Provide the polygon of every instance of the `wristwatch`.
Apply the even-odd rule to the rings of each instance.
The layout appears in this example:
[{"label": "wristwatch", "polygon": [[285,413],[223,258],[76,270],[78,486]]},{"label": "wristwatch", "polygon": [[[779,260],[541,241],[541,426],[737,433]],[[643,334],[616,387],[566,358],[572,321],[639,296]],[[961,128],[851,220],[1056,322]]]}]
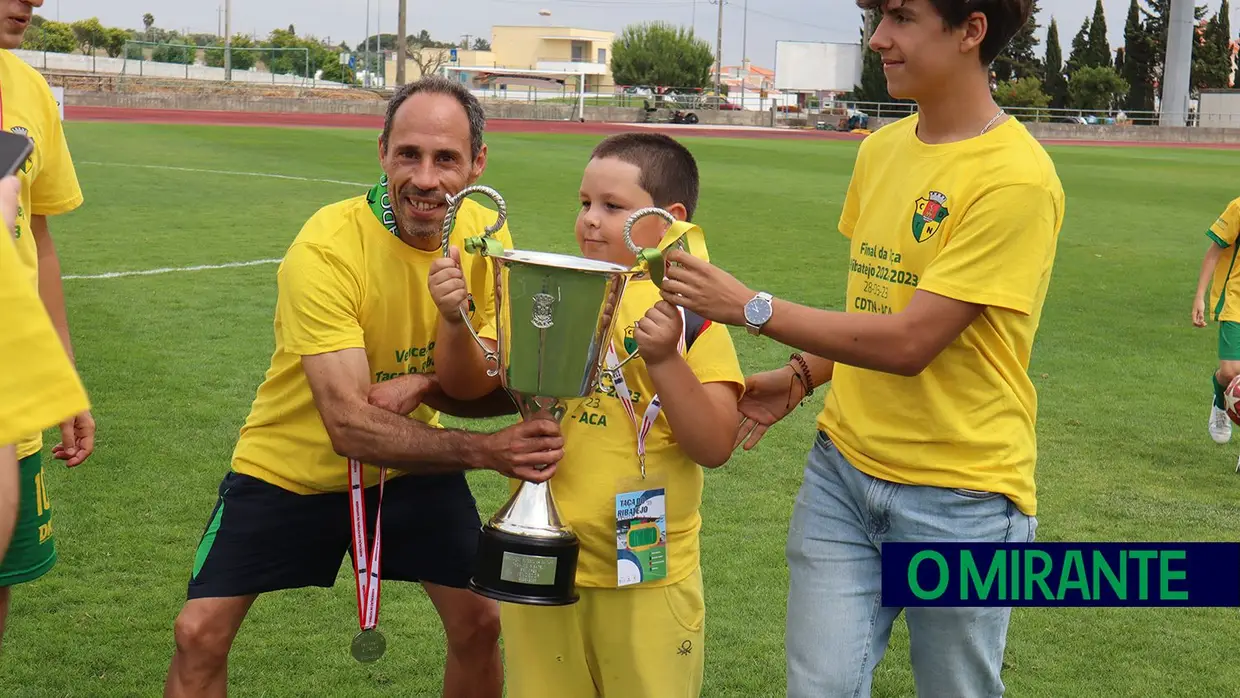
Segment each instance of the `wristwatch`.
[{"label": "wristwatch", "polygon": [[744,320],[750,334],[755,335],[760,334],[762,327],[769,321],[773,314],[772,295],[766,292],[758,292],[744,307]]}]

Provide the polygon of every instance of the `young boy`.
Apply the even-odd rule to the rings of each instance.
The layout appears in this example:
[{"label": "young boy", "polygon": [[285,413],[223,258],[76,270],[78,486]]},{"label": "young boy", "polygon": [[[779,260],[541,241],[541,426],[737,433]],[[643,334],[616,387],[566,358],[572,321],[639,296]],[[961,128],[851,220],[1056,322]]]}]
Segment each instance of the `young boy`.
[{"label": "young boy", "polygon": [[[558,507],[581,540],[576,583],[581,600],[572,606],[548,607],[500,604],[509,698],[697,696],[702,684],[705,609],[699,559],[700,508],[704,467],[717,467],[729,460],[739,420],[737,405],[745,384],[728,330],[660,300],[655,284],[646,277],[632,280],[620,301],[609,366],[638,350],[640,357],[625,365],[619,392],[606,377],[596,394],[563,419],[565,454],[550,482]],[[639,208],[659,206],[680,220],[691,221],[698,198],[698,171],[692,154],[673,139],[657,134],[627,134],[610,137],[596,147],[582,177],[576,235],[583,257],[632,267],[636,260],[623,241],[624,222]],[[617,551],[629,522],[618,504],[621,494],[665,490],[666,527],[655,543],[666,546],[666,564],[645,568],[646,579],[638,583],[627,550]],[[460,274],[446,261],[428,283],[442,311],[456,307],[463,296],[449,282]],[[639,421],[657,394],[662,406],[645,440],[645,472],[639,467],[637,430],[623,401],[624,387]],[[661,239],[660,218],[647,216],[633,227],[632,238],[639,247],[655,247]],[[450,367],[437,366],[446,394],[472,387],[450,384]],[[442,361],[482,362],[479,356],[444,355]],[[683,335],[687,347],[682,354],[677,347]]]},{"label": "young boy", "polygon": [[1226,444],[1232,437],[1232,423],[1225,410],[1223,391],[1240,372],[1240,300],[1236,297],[1240,290],[1240,271],[1235,268],[1237,253],[1236,241],[1240,233],[1240,197],[1232,201],[1207,232],[1211,241],[1204,257],[1192,312],[1193,324],[1198,327],[1206,327],[1206,287],[1211,287],[1210,316],[1219,323],[1219,335],[1218,350],[1219,366],[1213,377],[1214,398],[1208,425],[1209,432],[1215,443]]}]

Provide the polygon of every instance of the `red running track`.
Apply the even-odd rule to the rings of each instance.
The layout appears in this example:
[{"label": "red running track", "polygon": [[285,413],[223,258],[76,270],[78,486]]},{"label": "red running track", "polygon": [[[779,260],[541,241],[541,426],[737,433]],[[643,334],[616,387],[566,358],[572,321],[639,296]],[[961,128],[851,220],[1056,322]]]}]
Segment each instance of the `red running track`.
[{"label": "red running track", "polygon": [[[384,117],[370,115],[243,112],[76,106],[66,106],[66,119],[73,121],[173,124],[304,127],[323,128],[369,128],[381,130]],[[861,140],[864,136],[848,133],[808,130],[751,129],[662,124],[655,126],[618,123],[492,119],[486,124],[489,132],[606,135],[623,132],[661,132],[671,135],[734,138],[816,140]],[[1049,139],[1042,142],[1049,145],[1110,146],[1223,149],[1240,149],[1240,144],[1070,140]]]}]

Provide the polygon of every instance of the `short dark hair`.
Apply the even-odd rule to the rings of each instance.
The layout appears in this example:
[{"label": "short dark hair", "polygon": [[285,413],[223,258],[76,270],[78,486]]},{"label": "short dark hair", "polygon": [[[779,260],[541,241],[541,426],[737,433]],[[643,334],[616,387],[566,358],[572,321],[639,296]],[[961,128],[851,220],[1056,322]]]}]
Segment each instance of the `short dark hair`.
[{"label": "short dark hair", "polygon": [[686,219],[692,221],[699,194],[699,172],[695,159],[687,148],[671,137],[656,133],[625,133],[607,137],[592,152],[591,159],[616,158],[640,168],[639,186],[651,196],[655,206],[666,208],[676,203],[682,204],[686,209]]},{"label": "short dark hair", "polygon": [[465,111],[469,122],[471,138],[471,157],[476,158],[481,150],[486,121],[485,111],[479,101],[463,84],[438,76],[429,76],[401,86],[389,100],[381,139],[385,152],[395,116],[400,107],[407,99],[416,94],[423,93],[448,95],[456,98]]},{"label": "short dark hair", "polygon": [[[980,58],[983,65],[990,65],[1029,20],[1032,13],[1032,0],[928,0],[942,18],[947,29],[961,27],[972,13],[979,12],[986,16],[988,28],[980,48]],[[857,7],[867,10],[882,10],[890,0],[856,0]]]}]

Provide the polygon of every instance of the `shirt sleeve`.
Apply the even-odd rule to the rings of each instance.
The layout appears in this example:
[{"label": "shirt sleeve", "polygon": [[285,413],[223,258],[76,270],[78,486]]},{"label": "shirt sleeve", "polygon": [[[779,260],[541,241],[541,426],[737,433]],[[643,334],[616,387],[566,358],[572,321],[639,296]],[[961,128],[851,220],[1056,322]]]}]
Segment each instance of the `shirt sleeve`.
[{"label": "shirt sleeve", "polygon": [[299,242],[291,246],[279,268],[277,305],[279,321],[278,330],[283,346],[287,351],[304,356],[365,347],[364,334],[360,319],[362,284],[357,274],[335,253],[318,244]]},{"label": "shirt sleeve", "polygon": [[0,401],[0,447],[14,444],[89,408],[88,398],[79,376],[70,361],[43,305],[17,258],[16,249],[8,232],[0,227],[0,308],[4,308],[5,328],[0,334],[0,368]]},{"label": "shirt sleeve", "polygon": [[1023,314],[1033,312],[1044,275],[1049,272],[1057,244],[1061,207],[1049,188],[1034,184],[1014,184],[1000,187],[984,194],[961,213],[961,219],[951,232],[943,248],[927,268],[918,285],[920,289],[970,303],[1004,308]]},{"label": "shirt sleeve", "polygon": [[43,129],[42,142],[36,143],[37,156],[41,159],[41,170],[31,186],[31,214],[38,216],[54,216],[69,212],[79,207],[83,202],[83,196],[68,147],[58,108],[49,88],[44,84],[41,89],[46,103],[44,111],[46,122]]},{"label": "shirt sleeve", "polygon": [[694,374],[702,384],[721,382],[737,384],[743,394],[745,387],[745,378],[735,351],[734,343],[726,325],[714,323],[707,323],[687,352],[686,361]]},{"label": "shirt sleeve", "polygon": [[1240,235],[1240,198],[1230,204],[1226,210],[1222,213],[1209,230],[1208,235],[1218,245],[1225,248],[1234,244]]},{"label": "shirt sleeve", "polygon": [[859,192],[864,176],[864,141],[857,156],[852,175],[846,192],[845,199],[838,225],[838,231],[847,238],[852,239],[860,212],[860,205]]}]

